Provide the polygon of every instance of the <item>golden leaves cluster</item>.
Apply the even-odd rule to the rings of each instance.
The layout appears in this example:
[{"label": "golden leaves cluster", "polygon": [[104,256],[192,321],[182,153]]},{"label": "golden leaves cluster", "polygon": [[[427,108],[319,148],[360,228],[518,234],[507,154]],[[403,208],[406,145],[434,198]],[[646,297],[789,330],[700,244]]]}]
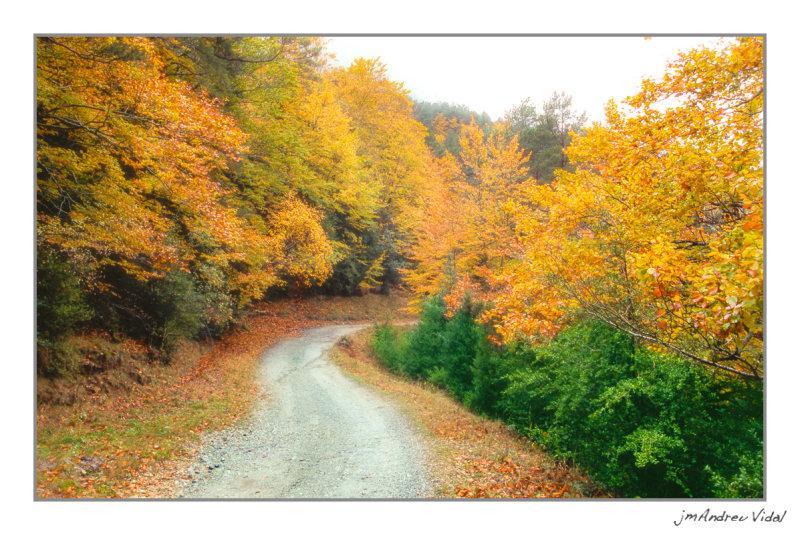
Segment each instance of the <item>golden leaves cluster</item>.
[{"label": "golden leaves cluster", "polygon": [[661,80],[644,80],[640,93],[623,101],[625,111],[612,102],[607,106],[606,124],[594,124],[585,137],[575,136],[567,153],[578,168],[574,173],[560,172],[552,186],[527,186],[515,209],[523,255],[511,271],[503,275],[510,291],[497,300],[503,334],[555,332],[579,311],[597,317],[655,346],[746,377],[759,378],[763,371],[763,44],[760,38],[746,38],[719,48],[694,50],[681,55]]},{"label": "golden leaves cluster", "polygon": [[183,81],[166,76],[162,53],[150,39],[132,37],[60,38],[40,38],[37,47],[37,176],[39,239],[75,254],[89,249],[98,263],[113,263],[139,277],[148,278],[171,269],[185,269],[193,259],[192,250],[184,245],[175,224],[183,226],[189,234],[196,234],[229,251],[238,251],[247,238],[245,225],[221,202],[226,193],[213,178],[226,158],[236,158],[246,138],[230,118],[221,113],[215,102]]},{"label": "golden leaves cluster", "polygon": [[497,288],[493,274],[513,260],[515,244],[515,223],[509,209],[510,203],[515,197],[524,178],[522,151],[518,147],[515,138],[508,138],[500,124],[490,132],[485,132],[474,122],[460,126],[460,153],[456,156],[448,153],[431,164],[426,195],[415,216],[415,231],[408,254],[415,264],[413,268],[405,271],[406,282],[415,290],[417,304],[428,295],[442,293],[452,308],[457,308],[465,294],[492,300]]}]

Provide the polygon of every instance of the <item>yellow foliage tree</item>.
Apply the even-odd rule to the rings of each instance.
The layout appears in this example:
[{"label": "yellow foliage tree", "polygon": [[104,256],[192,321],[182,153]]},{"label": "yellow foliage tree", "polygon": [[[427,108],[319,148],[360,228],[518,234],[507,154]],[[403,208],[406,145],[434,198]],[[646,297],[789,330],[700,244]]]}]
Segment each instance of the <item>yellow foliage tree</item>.
[{"label": "yellow foliage tree", "polygon": [[627,112],[612,102],[606,107],[606,124],[594,124],[583,138],[576,135],[567,153],[578,169],[573,173],[559,172],[553,185],[526,185],[523,201],[515,204],[515,217],[522,251],[515,263],[495,280],[508,289],[496,299],[495,323],[507,338],[520,333],[552,335],[579,312],[596,317],[652,345],[747,378],[761,378],[763,355],[763,44],[761,38],[744,38],[722,47],[697,49],[680,55],[662,79],[643,81],[640,93],[624,100]]},{"label": "yellow foliage tree", "polygon": [[[104,266],[119,268],[143,282],[176,270],[192,272],[200,282],[230,293],[239,307],[261,297],[267,289],[294,279],[301,285],[322,281],[330,275],[334,254],[321,225],[322,215],[297,199],[292,191],[310,191],[349,212],[353,201],[339,190],[353,191],[352,167],[356,165],[352,136],[347,136],[347,122],[332,98],[299,81],[296,42],[252,39],[237,42],[244,62],[253,67],[232,81],[239,88],[233,109],[249,130],[261,134],[249,140],[234,118],[222,111],[223,104],[172,71],[190,71],[194,66],[186,57],[186,43],[178,39],[126,37],[42,37],[37,45],[37,148],[38,238],[40,249],[61,251],[95,272]],[[296,146],[274,134],[280,121],[257,106],[266,102],[290,112],[294,128],[285,128],[282,133],[302,139],[309,151],[291,153],[298,163],[283,159],[290,186],[282,190],[256,172],[237,182],[226,176],[230,166],[240,166],[243,154],[251,155],[267,145],[287,153]],[[114,289],[99,283],[96,288],[114,294]]]},{"label": "yellow foliage tree", "polygon": [[357,154],[362,167],[360,188],[376,194],[372,197],[376,202],[374,221],[369,232],[362,232],[351,240],[351,248],[359,254],[355,258],[360,286],[373,286],[368,281],[387,283],[396,279],[398,268],[404,261],[398,253],[410,232],[410,214],[419,203],[420,193],[426,186],[429,151],[425,143],[426,128],[414,119],[413,105],[404,86],[388,78],[385,66],[376,60],[359,58],[346,68],[332,69],[328,74],[328,80],[334,94],[350,121],[350,125],[357,139]]},{"label": "yellow foliage tree", "polygon": [[290,280],[303,287],[309,287],[323,282],[332,272],[333,247],[320,223],[322,215],[320,211],[309,206],[294,195],[289,195],[269,218],[269,233],[266,239],[266,249],[275,252],[277,257],[274,263],[281,280]]},{"label": "yellow foliage tree", "polygon": [[227,193],[214,178],[228,159],[237,159],[246,137],[230,118],[219,111],[218,104],[202,92],[193,91],[189,84],[166,75],[169,52],[155,40],[131,37],[41,37],[37,44],[37,229],[40,243],[89,259],[96,265],[113,264],[142,279],[158,276],[171,269],[186,269],[195,257],[195,252],[184,245],[187,235],[200,236],[215,247],[220,262],[247,257],[244,246],[253,237],[249,228],[222,201]]},{"label": "yellow foliage tree", "polygon": [[461,149],[457,157],[448,153],[431,165],[426,196],[416,216],[416,230],[409,255],[416,267],[405,271],[406,281],[416,294],[417,303],[427,296],[439,293],[443,295],[451,308],[457,308],[465,294],[485,300],[493,300],[496,289],[494,274],[503,268],[514,256],[515,240],[515,227],[508,204],[516,197],[524,177],[523,156],[514,137],[508,139],[504,124],[497,124],[488,135],[474,121],[461,127],[459,142]]}]

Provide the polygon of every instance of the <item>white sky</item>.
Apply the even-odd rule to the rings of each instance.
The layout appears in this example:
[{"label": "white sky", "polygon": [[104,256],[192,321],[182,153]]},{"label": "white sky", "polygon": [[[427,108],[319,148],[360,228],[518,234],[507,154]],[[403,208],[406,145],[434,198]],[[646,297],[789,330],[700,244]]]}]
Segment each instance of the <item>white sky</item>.
[{"label": "white sky", "polygon": [[663,76],[667,62],[678,57],[676,52],[689,50],[702,44],[713,46],[719,37],[656,37],[646,40],[641,36],[607,37],[534,36],[522,37],[494,37],[486,36],[464,37],[354,37],[330,37],[326,49],[336,55],[338,64],[349,65],[356,57],[379,58],[386,65],[390,79],[402,83],[415,99],[436,102],[440,101],[462,104],[479,113],[486,111],[495,121],[528,96],[538,108],[556,91],[572,95],[574,110],[587,112],[589,122],[603,120],[605,104],[612,98],[618,101],[637,92],[642,76]]}]

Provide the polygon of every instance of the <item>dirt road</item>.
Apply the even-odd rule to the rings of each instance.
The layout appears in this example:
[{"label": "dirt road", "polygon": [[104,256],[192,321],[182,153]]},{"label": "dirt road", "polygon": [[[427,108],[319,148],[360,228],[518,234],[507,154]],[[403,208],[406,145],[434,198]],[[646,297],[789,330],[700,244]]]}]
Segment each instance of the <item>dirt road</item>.
[{"label": "dirt road", "polygon": [[191,479],[181,489],[181,498],[390,498],[397,499],[430,497],[432,491],[424,469],[424,452],[412,425],[390,401],[346,376],[326,358],[326,352],[340,337],[357,331],[360,326],[342,325],[310,329],[300,338],[287,339],[268,349],[262,356],[259,379],[266,394],[249,420],[239,427],[205,437],[200,454],[190,470]]}]

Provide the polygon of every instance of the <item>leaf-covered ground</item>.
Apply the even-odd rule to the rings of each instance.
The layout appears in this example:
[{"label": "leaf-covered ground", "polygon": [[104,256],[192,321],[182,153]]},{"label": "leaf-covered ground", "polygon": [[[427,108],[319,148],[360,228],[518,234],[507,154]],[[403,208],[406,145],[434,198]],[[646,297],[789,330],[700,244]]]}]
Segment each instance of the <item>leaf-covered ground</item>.
[{"label": "leaf-covered ground", "polygon": [[75,341],[86,363],[104,360],[108,368],[87,376],[56,380],[38,379],[36,486],[37,498],[93,498],[170,497],[172,483],[179,478],[201,432],[230,425],[247,413],[257,393],[253,379],[255,365],[263,349],[280,339],[299,333],[300,329],[323,324],[404,319],[405,295],[368,295],[355,298],[319,297],[298,300],[288,299],[259,306],[237,327],[215,342],[183,344],[168,366],[151,358],[146,348],[132,341],[116,342],[99,335],[81,337]]},{"label": "leaf-covered ground", "polygon": [[349,373],[396,399],[407,412],[428,434],[430,450],[438,498],[575,498],[608,496],[575,468],[555,462],[529,441],[508,429],[504,424],[473,414],[442,391],[424,382],[408,380],[392,374],[379,364],[369,349],[371,330],[367,329],[341,342],[331,354],[333,360]]}]

